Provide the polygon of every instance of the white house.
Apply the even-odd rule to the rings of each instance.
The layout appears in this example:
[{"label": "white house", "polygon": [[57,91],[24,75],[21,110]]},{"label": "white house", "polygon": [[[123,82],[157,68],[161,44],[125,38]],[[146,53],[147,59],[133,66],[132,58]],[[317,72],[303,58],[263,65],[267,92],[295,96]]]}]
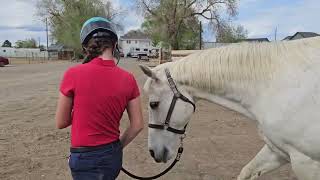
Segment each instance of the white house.
[{"label": "white house", "polygon": [[140,31],[136,31],[132,30],[133,31],[130,31],[126,34],[120,37],[119,44],[125,56],[127,56],[131,49],[141,49],[137,51],[139,51],[143,49],[147,49],[149,50],[155,47],[152,46],[152,41],[147,35]]}]

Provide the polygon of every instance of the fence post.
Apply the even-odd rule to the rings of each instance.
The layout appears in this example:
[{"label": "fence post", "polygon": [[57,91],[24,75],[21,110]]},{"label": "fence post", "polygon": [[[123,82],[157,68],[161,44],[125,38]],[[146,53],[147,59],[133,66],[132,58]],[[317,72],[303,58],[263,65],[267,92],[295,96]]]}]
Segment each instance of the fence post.
[{"label": "fence post", "polygon": [[31,53],[33,64],[35,62],[34,55],[34,53],[32,51]]},{"label": "fence post", "polygon": [[159,50],[159,64],[163,63],[162,62],[162,55],[163,57],[162,50],[162,46]]}]

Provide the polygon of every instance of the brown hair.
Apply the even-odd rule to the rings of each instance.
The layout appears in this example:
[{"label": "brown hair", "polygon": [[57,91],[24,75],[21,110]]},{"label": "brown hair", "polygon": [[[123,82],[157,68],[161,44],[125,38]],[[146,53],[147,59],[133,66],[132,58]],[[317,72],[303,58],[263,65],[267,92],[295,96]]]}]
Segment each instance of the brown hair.
[{"label": "brown hair", "polygon": [[83,50],[86,56],[85,56],[83,64],[86,63],[90,62],[93,59],[101,55],[106,49],[110,48],[113,50],[114,50],[114,46],[116,42],[116,40],[112,38],[108,37],[94,37],[96,38],[92,38],[88,41],[89,42],[82,47],[84,47]]}]

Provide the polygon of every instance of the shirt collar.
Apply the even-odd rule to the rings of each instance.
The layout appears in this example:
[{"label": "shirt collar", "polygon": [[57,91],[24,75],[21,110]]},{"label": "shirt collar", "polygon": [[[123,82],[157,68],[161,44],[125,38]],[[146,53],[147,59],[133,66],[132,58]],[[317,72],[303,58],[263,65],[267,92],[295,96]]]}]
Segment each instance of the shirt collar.
[{"label": "shirt collar", "polygon": [[98,57],[93,59],[89,62],[91,63],[102,66],[114,67],[116,66],[114,60],[103,60],[102,58]]}]

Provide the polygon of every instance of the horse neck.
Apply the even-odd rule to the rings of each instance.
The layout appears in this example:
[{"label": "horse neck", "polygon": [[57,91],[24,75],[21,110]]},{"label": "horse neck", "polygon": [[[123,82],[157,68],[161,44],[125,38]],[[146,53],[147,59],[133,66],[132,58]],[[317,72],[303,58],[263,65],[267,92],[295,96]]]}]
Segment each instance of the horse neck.
[{"label": "horse neck", "polygon": [[[239,112],[251,118],[254,116],[250,113],[250,109],[262,89],[269,87],[269,83],[273,76],[272,69],[275,65],[269,62],[263,64],[266,68],[260,70],[250,69],[250,65],[251,61],[248,61],[249,65],[242,62],[232,65],[227,62],[222,64],[220,60],[214,60],[200,68],[194,68],[198,66],[197,62],[190,60],[185,61],[181,60],[172,64],[170,69],[173,73],[173,77],[177,82],[179,84],[185,87],[193,97],[195,100],[200,99],[204,99],[223,106],[235,111]],[[212,66],[211,70],[209,70],[204,66]],[[234,61],[230,59],[226,59],[226,61]],[[257,66],[257,64],[253,64],[252,66]],[[186,73],[181,73],[183,71]]]},{"label": "horse neck", "polygon": [[278,77],[294,77],[298,70],[304,69],[301,66],[308,66],[309,58],[305,55],[320,47],[320,38],[313,38],[315,39],[297,41],[288,43],[281,42],[277,43],[272,43],[244,44],[203,51],[201,53],[193,54],[169,65],[170,72],[177,83],[185,87],[195,99],[205,99],[229,108],[251,117],[250,112],[255,104],[263,98],[266,98],[265,93],[269,91],[271,92],[276,91],[277,82],[281,81]]},{"label": "horse neck", "polygon": [[219,95],[205,91],[201,89],[189,86],[184,86],[184,88],[192,97],[195,101],[201,100],[206,100],[213,103],[217,104],[232,110],[240,113],[252,119],[254,119],[254,115],[250,112],[250,109],[252,104],[249,97],[247,95],[243,95],[239,93],[235,94],[231,94],[233,93],[223,95]]}]

